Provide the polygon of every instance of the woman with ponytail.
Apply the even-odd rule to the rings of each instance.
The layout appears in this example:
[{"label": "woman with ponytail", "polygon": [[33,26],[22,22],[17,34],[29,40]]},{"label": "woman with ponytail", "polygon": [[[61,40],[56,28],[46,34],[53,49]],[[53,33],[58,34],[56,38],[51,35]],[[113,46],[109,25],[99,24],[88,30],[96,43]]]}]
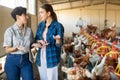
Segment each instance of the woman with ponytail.
[{"label": "woman with ponytail", "polygon": [[38,47],[39,48],[38,51],[36,59],[36,63],[38,67],[38,69],[40,76],[40,80],[58,80],[58,67],[60,60],[61,47],[63,43],[64,32],[64,28],[61,23],[60,24],[57,20],[57,17],[51,5],[49,4],[44,4],[40,7],[39,12],[39,17],[41,21],[37,28],[36,37],[35,36],[36,43],[40,45],[39,47],[33,44],[34,47]]}]

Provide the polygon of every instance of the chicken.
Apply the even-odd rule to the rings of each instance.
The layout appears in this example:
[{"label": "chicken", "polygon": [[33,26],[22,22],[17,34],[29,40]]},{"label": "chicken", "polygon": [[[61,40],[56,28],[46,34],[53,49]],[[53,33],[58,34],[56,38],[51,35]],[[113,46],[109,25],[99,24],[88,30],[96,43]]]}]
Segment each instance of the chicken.
[{"label": "chicken", "polygon": [[34,61],[35,62],[38,49],[39,48],[35,48],[35,47],[31,49],[31,51]]},{"label": "chicken", "polygon": [[67,55],[67,54],[68,53],[64,52],[61,54],[61,58],[65,63]]},{"label": "chicken", "polygon": [[101,75],[103,71],[104,64],[106,60],[106,58],[108,57],[104,56],[100,64],[98,65],[94,65],[96,66],[92,69],[92,73],[95,73],[97,77],[98,76]]},{"label": "chicken", "polygon": [[78,40],[78,44],[74,46],[75,51],[76,50],[80,50],[81,42],[81,40]]},{"label": "chicken", "polygon": [[85,71],[85,75],[89,78],[93,80],[96,80],[96,76],[95,73],[90,73],[87,68]]},{"label": "chicken", "polygon": [[96,80],[96,76],[100,76],[102,74],[105,61],[106,61],[106,56],[104,56],[100,64],[98,65],[96,64],[94,68],[93,67],[92,72],[90,72],[87,70],[85,70],[85,74],[87,77],[93,79],[91,80]]}]

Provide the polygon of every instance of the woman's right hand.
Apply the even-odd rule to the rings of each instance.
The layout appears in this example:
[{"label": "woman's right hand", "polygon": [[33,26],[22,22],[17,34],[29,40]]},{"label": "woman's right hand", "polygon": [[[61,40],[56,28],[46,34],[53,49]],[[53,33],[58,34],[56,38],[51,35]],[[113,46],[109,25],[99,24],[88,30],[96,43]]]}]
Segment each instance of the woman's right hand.
[{"label": "woman's right hand", "polygon": [[37,43],[42,44],[40,45],[45,46],[49,44],[50,43],[46,43],[48,42],[43,40],[38,40]]},{"label": "woman's right hand", "polygon": [[39,43],[34,43],[33,42],[32,47],[38,48],[42,48],[42,45]]},{"label": "woman's right hand", "polygon": [[42,44],[46,43],[42,40],[37,40],[37,43],[44,45]]},{"label": "woman's right hand", "polygon": [[18,50],[17,47],[6,46],[5,49],[6,53],[9,53],[14,52]]}]

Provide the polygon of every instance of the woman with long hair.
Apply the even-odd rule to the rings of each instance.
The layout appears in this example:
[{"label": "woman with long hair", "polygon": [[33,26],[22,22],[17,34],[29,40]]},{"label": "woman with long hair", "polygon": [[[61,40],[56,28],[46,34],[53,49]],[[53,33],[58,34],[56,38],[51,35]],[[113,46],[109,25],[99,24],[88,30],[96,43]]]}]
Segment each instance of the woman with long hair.
[{"label": "woman with long hair", "polygon": [[[36,59],[36,63],[38,67],[38,70],[40,75],[40,79],[43,80],[58,80],[58,67],[60,60],[61,47],[63,43],[64,32],[64,28],[61,23],[60,24],[57,20],[57,17],[51,5],[49,4],[44,4],[40,7],[39,12],[39,17],[41,21],[37,28],[36,36],[35,39],[38,44],[42,46],[40,47],[39,48]],[[34,43],[33,46],[35,46]]]}]

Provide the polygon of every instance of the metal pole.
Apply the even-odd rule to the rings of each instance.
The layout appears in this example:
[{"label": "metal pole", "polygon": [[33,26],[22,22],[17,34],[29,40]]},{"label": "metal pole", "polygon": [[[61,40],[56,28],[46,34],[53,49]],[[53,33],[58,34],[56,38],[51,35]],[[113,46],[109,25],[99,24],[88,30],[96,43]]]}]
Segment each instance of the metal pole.
[{"label": "metal pole", "polygon": [[104,5],[105,3],[105,17],[104,24],[104,28],[108,27],[107,26],[107,0],[105,0]]}]

